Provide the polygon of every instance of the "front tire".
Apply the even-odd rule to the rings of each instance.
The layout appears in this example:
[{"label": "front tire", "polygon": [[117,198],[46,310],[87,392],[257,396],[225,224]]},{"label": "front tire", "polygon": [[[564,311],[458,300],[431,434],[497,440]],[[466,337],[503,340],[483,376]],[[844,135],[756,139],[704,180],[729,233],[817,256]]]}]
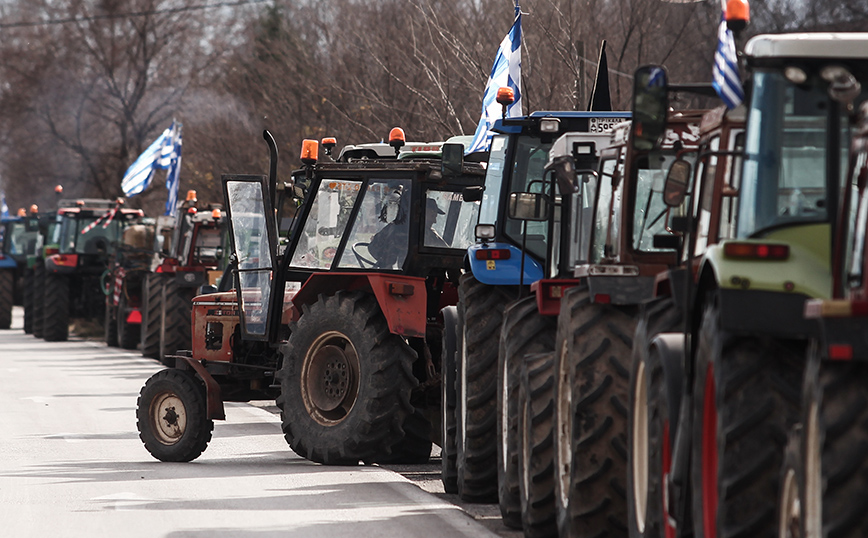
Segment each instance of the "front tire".
[{"label": "front tire", "polygon": [[104,339],[108,347],[118,347],[119,342],[118,331],[117,313],[118,308],[112,305],[112,296],[111,294],[106,298],[106,302],[104,310]]},{"label": "front tire", "polygon": [[24,330],[25,334],[32,334],[33,330],[33,273],[32,269],[27,269],[22,280],[22,288],[24,315]]},{"label": "front tire", "polygon": [[44,293],[46,272],[43,260],[39,259],[34,266],[32,284],[32,292],[33,300],[32,307],[33,311],[32,332],[33,336],[41,339],[44,335],[44,329],[45,323],[44,319],[45,303]]},{"label": "front tire", "polygon": [[141,390],[137,405],[137,427],[146,449],[158,460],[168,462],[189,462],[198,457],[206,448],[211,438],[213,427],[213,421],[207,418],[205,385],[194,374],[174,369],[165,369],[153,375]]},{"label": "front tire", "polygon": [[410,400],[412,390],[418,383],[411,370],[417,355],[401,337],[392,334],[374,296],[367,293],[341,291],[333,296],[322,296],[310,306],[305,305],[300,319],[292,325],[289,341],[281,349],[284,359],[280,372],[281,392],[276,404],[280,407],[283,432],[291,448],[299,455],[314,462],[335,465],[356,465],[360,461],[367,463],[390,460],[394,450],[406,436],[405,427],[416,411]]}]

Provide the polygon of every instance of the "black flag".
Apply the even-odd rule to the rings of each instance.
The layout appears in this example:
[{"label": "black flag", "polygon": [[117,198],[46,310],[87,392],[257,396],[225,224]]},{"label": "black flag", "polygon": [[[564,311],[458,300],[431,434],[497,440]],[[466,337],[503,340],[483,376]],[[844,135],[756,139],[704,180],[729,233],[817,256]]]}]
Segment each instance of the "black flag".
[{"label": "black flag", "polygon": [[592,91],[588,111],[612,111],[608,75],[608,70],[606,52],[606,42],[604,39],[601,45],[597,69],[594,86]]}]

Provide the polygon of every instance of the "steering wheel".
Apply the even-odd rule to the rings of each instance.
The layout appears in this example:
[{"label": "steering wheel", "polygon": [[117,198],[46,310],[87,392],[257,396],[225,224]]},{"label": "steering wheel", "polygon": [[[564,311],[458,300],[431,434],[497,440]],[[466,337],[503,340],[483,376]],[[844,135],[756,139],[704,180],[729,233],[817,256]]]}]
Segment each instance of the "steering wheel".
[{"label": "steering wheel", "polygon": [[352,247],[352,251],[356,258],[359,263],[360,267],[365,268],[374,268],[377,266],[377,262],[369,259],[358,252],[357,247],[368,247],[370,243],[368,242],[356,242]]}]

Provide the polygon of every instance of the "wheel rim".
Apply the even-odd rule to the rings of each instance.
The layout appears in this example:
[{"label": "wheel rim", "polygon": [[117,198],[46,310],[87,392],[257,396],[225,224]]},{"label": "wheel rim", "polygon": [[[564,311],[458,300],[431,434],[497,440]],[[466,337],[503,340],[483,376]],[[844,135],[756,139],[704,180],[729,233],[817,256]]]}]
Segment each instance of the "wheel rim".
[{"label": "wheel rim", "polygon": [[339,423],[349,414],[355,403],[358,396],[359,362],[358,355],[350,339],[336,330],[321,334],[308,350],[304,360],[301,382],[303,400],[309,415],[320,424],[329,426]]},{"label": "wheel rim", "polygon": [[457,432],[458,438],[456,444],[459,454],[459,459],[463,458],[466,450],[466,434],[465,436],[467,421],[466,417],[467,381],[467,361],[466,338],[466,331],[465,324],[461,323],[461,335],[462,333],[461,343],[459,371],[459,376],[460,396],[457,401],[457,406],[459,426]]},{"label": "wheel rim", "polygon": [[799,497],[798,483],[793,469],[788,468],[784,477],[782,487],[782,495],[780,515],[780,519],[778,527],[778,534],[779,538],[796,538],[800,537],[799,524],[801,517],[801,508]]},{"label": "wheel rim", "polygon": [[635,388],[634,392],[632,442],[631,452],[632,456],[632,464],[631,469],[632,475],[635,522],[637,528],[640,533],[645,533],[646,514],[648,497],[648,459],[649,455],[648,444],[648,426],[647,391],[645,375],[645,361],[640,361],[637,371]]},{"label": "wheel rim", "polygon": [[568,507],[569,491],[571,480],[572,440],[571,425],[571,400],[570,367],[567,354],[567,342],[564,340],[560,353],[560,357],[558,362],[557,383],[558,396],[556,404],[556,433],[560,438],[556,443],[556,448],[558,460],[558,465],[556,471],[556,481],[561,507]]},{"label": "wheel rim", "polygon": [[717,466],[718,462],[717,443],[717,417],[715,401],[715,393],[713,369],[713,365],[709,363],[705,384],[703,408],[702,437],[702,501],[704,538],[716,538],[716,516],[718,496],[717,483]]},{"label": "wheel rim", "polygon": [[153,432],[157,440],[164,445],[175,445],[180,440],[186,430],[187,422],[187,415],[185,405],[179,396],[172,392],[167,391],[159,394],[153,399],[150,408],[150,420]]},{"label": "wheel rim", "polygon": [[806,533],[808,537],[821,537],[822,505],[821,495],[822,481],[822,463],[820,451],[819,424],[819,406],[817,401],[811,401],[808,418],[804,432],[806,442],[805,447],[805,508],[803,514]]}]

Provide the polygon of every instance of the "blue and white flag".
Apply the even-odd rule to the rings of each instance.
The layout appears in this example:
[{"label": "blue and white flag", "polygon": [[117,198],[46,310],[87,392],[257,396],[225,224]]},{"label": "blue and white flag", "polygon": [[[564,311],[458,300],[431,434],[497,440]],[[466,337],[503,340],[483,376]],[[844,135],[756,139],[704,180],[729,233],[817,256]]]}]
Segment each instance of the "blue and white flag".
[{"label": "blue and white flag", "polygon": [[466,154],[487,149],[490,143],[492,134],[489,130],[497,120],[502,118],[502,105],[496,102],[498,88],[507,86],[513,89],[515,101],[507,108],[506,117],[517,117],[522,115],[520,74],[521,70],[521,14],[520,7],[516,4],[514,22],[509,32],[501,43],[496,56],[490,76],[486,85],[483,97],[481,118],[474,134],[473,140],[465,151]]},{"label": "blue and white flag", "polygon": [[722,13],[718,34],[719,41],[714,57],[714,61],[712,85],[727,107],[731,109],[739,105],[744,99],[743,88],[739,73],[737,57],[733,34],[727,27],[724,13]]},{"label": "blue and white flag", "polygon": [[181,134],[182,124],[173,121],[170,127],[165,130],[136,160],[127,170],[122,181],[122,190],[126,196],[131,197],[144,191],[152,179],[156,169],[168,169],[167,186],[170,192],[169,197],[172,198],[172,188],[169,188],[169,180],[174,177],[174,192],[177,197],[177,178],[180,166]]},{"label": "blue and white flag", "polygon": [[10,216],[9,213],[8,206],[6,201],[5,192],[0,197],[0,217],[6,218]]},{"label": "blue and white flag", "polygon": [[175,129],[170,151],[165,151],[169,148],[165,147],[160,162],[162,168],[168,168],[166,183],[166,187],[168,191],[168,196],[164,215],[173,215],[177,205],[177,201],[179,189],[179,177],[181,165],[182,143],[182,124],[177,124],[177,129]]}]

